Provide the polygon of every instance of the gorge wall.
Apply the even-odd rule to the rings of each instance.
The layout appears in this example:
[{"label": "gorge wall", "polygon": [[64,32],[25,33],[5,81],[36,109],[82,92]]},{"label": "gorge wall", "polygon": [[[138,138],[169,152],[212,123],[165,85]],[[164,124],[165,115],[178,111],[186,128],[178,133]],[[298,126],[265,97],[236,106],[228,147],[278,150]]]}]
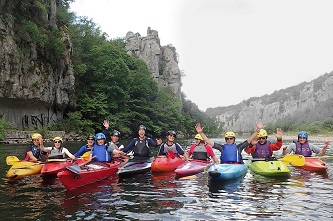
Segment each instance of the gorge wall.
[{"label": "gorge wall", "polygon": [[137,57],[142,60],[146,63],[149,70],[152,74],[153,78],[159,85],[170,88],[177,98],[181,99],[181,72],[178,65],[177,55],[174,47],[170,46],[161,46],[159,37],[158,32],[148,27],[147,32],[147,36],[143,37],[138,33],[128,32],[125,37],[126,49],[128,54]]},{"label": "gorge wall", "polygon": [[261,97],[251,98],[233,106],[212,108],[207,109],[206,113],[217,121],[223,131],[233,131],[237,132],[252,131],[255,127],[256,122],[261,118],[265,124],[273,123],[273,124],[286,117],[292,117],[307,112],[313,112],[318,115],[326,113],[332,117],[333,106],[327,106],[326,104],[325,110],[315,111],[322,103],[330,104],[333,98],[333,72],[327,73],[310,82],[304,82],[298,85],[277,91],[269,95],[266,95]]},{"label": "gorge wall", "polygon": [[[49,10],[40,16],[43,22],[51,27],[60,31],[62,41],[66,47],[60,58],[55,62],[50,62],[47,55],[42,53],[35,44],[19,45],[16,40],[18,34],[13,31],[15,19],[8,19],[5,13],[0,13],[0,116],[6,121],[11,123],[13,127],[20,129],[28,128],[41,127],[62,118],[64,111],[73,104],[72,98],[74,93],[74,74],[71,60],[72,46],[66,27],[58,28],[56,19],[57,7],[57,0],[51,0],[46,2]],[[1,2],[1,9],[2,12],[11,10],[6,2]]]}]

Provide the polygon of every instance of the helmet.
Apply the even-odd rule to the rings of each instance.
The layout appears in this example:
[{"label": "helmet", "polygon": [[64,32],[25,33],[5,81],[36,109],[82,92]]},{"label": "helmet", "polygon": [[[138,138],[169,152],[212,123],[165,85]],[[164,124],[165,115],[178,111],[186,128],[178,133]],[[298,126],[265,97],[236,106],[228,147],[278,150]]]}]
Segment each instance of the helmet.
[{"label": "helmet", "polygon": [[87,140],[92,139],[94,139],[95,138],[93,134],[91,134],[87,136]]},{"label": "helmet", "polygon": [[308,137],[308,133],[304,131],[300,131],[298,134],[298,137],[305,138],[307,139]]},{"label": "helmet", "polygon": [[34,133],[32,136],[32,140],[37,139],[40,137],[42,137],[42,135],[38,133]]},{"label": "helmet", "polygon": [[172,130],[168,130],[170,131],[167,131],[166,136],[170,135],[174,135],[172,136],[176,137],[176,132]]},{"label": "helmet", "polygon": [[259,133],[256,135],[260,138],[261,137],[267,137],[268,135],[266,130],[262,129],[260,129]]},{"label": "helmet", "polygon": [[138,129],[139,131],[141,129],[146,130],[146,127],[144,125],[140,125]]},{"label": "helmet", "polygon": [[200,134],[196,134],[195,137],[195,139],[203,140],[202,136]]},{"label": "helmet", "polygon": [[97,133],[95,136],[95,140],[106,139],[106,136],[102,133]]},{"label": "helmet", "polygon": [[62,138],[58,136],[56,137],[55,138],[54,136],[53,141],[58,141],[56,140],[63,142]]},{"label": "helmet", "polygon": [[235,137],[235,133],[233,132],[226,132],[224,136],[225,138],[230,137],[236,138]]},{"label": "helmet", "polygon": [[121,133],[119,131],[115,130],[114,129],[111,133],[111,136],[116,136],[120,137]]}]

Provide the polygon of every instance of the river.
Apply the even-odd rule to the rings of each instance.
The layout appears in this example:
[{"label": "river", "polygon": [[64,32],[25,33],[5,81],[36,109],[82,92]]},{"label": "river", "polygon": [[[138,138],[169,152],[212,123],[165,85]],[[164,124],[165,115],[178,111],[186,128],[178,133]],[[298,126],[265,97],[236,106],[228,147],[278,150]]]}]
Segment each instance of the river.
[{"label": "river", "polygon": [[[58,179],[43,181],[39,175],[27,177],[15,182],[9,182],[5,175],[9,167],[5,162],[6,156],[13,155],[22,156],[23,145],[10,145],[0,145],[0,172],[2,176],[0,183],[0,212],[3,220],[136,220],[333,220],[333,158],[327,158],[323,159],[329,167],[327,173],[319,174],[292,167],[290,178],[280,179],[267,178],[257,175],[253,175],[249,170],[244,179],[232,183],[210,184],[208,180],[207,174],[202,173],[193,178],[182,180],[176,180],[173,173],[157,175],[149,173],[142,174],[120,179],[115,175],[105,180],[80,188],[68,192]],[[65,145],[74,153],[83,143],[71,142]],[[191,141],[186,140],[177,140],[184,147]],[[333,151],[329,148],[327,155],[333,155]],[[317,144],[322,147],[322,143]]]}]

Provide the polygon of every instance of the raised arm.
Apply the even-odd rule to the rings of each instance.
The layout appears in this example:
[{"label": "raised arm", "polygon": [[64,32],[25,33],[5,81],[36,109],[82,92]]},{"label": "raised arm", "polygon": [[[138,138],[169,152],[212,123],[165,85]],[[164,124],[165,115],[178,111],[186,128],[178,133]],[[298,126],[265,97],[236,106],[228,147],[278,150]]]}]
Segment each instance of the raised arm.
[{"label": "raised arm", "polygon": [[324,154],[326,153],[328,145],[330,144],[330,141],[325,141],[324,143],[324,147],[320,150],[319,154],[325,155]]},{"label": "raised arm", "polygon": [[197,123],[195,127],[195,128],[197,132],[198,133],[199,133],[205,142],[211,146],[214,146],[214,142],[208,139],[208,138],[203,132],[204,127],[201,127],[200,123]]}]

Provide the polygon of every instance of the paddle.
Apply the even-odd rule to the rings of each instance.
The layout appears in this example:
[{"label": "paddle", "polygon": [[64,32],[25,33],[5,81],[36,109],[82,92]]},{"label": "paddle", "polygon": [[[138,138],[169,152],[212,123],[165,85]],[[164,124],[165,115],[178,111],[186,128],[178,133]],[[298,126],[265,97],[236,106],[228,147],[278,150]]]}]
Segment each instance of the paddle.
[{"label": "paddle", "polygon": [[81,172],[81,168],[80,167],[85,165],[89,163],[90,162],[92,162],[90,161],[96,157],[97,156],[93,156],[92,159],[87,161],[80,164],[76,164],[76,163],[70,166],[68,166],[65,168],[72,172],[76,174],[79,174]]},{"label": "paddle", "polygon": [[327,156],[329,155],[325,156],[317,156],[305,157],[308,158],[333,158],[333,156]]},{"label": "paddle", "polygon": [[167,152],[169,157],[172,159],[175,159],[175,155],[173,151],[172,150],[168,150],[168,152]]},{"label": "paddle", "polygon": [[8,165],[12,165],[20,161],[16,156],[7,156],[6,159],[6,164]]},{"label": "paddle", "polygon": [[291,154],[287,155],[282,158],[281,158],[277,160],[282,161],[287,164],[294,166],[304,166],[305,162],[305,157],[302,155]]}]

